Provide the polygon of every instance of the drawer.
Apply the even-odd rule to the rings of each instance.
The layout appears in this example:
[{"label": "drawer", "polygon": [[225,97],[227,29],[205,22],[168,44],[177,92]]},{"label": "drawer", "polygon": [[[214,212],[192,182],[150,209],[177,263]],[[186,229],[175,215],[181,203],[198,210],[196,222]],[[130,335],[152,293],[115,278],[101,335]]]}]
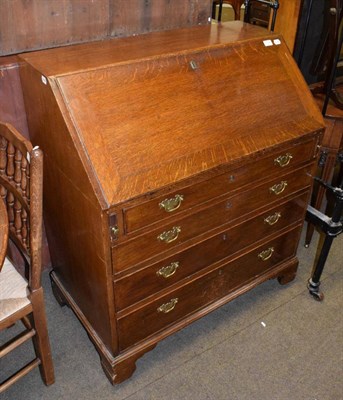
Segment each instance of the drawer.
[{"label": "drawer", "polygon": [[172,192],[166,196],[157,197],[152,200],[130,207],[124,208],[123,210],[125,225],[125,229],[127,233],[135,231],[162,220],[173,216],[186,210],[199,205],[216,197],[223,195],[252,182],[262,179],[274,173],[282,173],[286,170],[309,160],[314,156],[317,139],[315,138],[301,145],[297,144],[282,151],[275,152],[267,157],[258,160],[225,174],[220,175],[206,181]]},{"label": "drawer", "polygon": [[271,269],[278,264],[294,256],[296,249],[301,226],[254,249],[241,257],[236,259],[177,289],[156,299],[150,303],[127,314],[118,315],[119,347],[123,350],[161,330],[196,311],[220,299],[236,289],[242,288],[243,285],[247,284]]},{"label": "drawer", "polygon": [[252,10],[250,17],[252,20],[256,19],[261,20],[264,22],[268,23],[269,19],[269,13],[267,9],[261,10],[257,9],[253,9],[255,10]]},{"label": "drawer", "polygon": [[211,230],[257,210],[305,188],[311,184],[312,179],[308,174],[312,168],[307,167],[271,180],[253,188],[242,193],[236,194],[198,212],[180,219],[176,219],[169,225],[154,230],[118,245],[112,249],[112,256],[114,271],[118,272],[141,263],[150,258],[156,256],[161,253],[168,251],[200,234],[204,234]]},{"label": "drawer", "polygon": [[270,8],[267,4],[260,3],[256,2],[253,2],[251,5],[251,10],[258,10],[267,12]]},{"label": "drawer", "polygon": [[212,264],[232,255],[248,246],[269,236],[294,223],[302,221],[307,203],[308,197],[308,191],[302,195],[292,199],[269,210],[252,219],[227,230],[174,255],[115,281],[116,309],[121,310],[156,293]]},{"label": "drawer", "polygon": [[254,20],[255,19],[265,23],[268,24],[271,10],[269,6],[266,4],[257,3],[253,3],[251,6],[250,15],[250,20]]}]

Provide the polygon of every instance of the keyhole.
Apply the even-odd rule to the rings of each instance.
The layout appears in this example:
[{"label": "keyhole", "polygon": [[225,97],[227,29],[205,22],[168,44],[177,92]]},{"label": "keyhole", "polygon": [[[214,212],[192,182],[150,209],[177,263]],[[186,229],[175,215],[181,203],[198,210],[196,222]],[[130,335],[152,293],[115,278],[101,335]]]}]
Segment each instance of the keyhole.
[{"label": "keyhole", "polygon": [[198,69],[198,67],[197,63],[193,60],[191,60],[190,63],[191,68],[194,70]]}]

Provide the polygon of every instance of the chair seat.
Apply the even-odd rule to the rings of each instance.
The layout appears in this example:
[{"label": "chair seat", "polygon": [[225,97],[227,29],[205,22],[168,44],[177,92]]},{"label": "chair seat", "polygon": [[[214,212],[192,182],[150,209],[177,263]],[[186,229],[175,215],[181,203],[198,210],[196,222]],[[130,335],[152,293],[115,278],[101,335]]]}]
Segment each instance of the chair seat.
[{"label": "chair seat", "polygon": [[5,258],[4,264],[0,273],[0,322],[4,320],[8,317],[31,303],[28,297],[27,282],[20,274],[15,268],[8,258]]}]

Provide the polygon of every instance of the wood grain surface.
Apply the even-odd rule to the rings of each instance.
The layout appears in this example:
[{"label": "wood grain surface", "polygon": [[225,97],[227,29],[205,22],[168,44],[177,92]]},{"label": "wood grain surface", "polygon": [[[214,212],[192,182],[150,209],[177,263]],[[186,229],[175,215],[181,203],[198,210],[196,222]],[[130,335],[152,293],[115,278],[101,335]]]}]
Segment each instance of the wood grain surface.
[{"label": "wood grain surface", "polygon": [[6,57],[0,57],[0,121],[12,124],[25,138],[29,139],[29,135],[24,104],[19,72],[19,62],[17,56],[10,56]]},{"label": "wood grain surface", "polygon": [[[298,262],[295,255],[311,185],[319,143],[324,127],[323,119],[283,39],[261,28],[237,22],[167,31],[49,50],[22,55],[21,77],[32,142],[41,146],[45,155],[45,213],[54,272],[52,276],[58,299],[68,303],[81,321],[99,353],[104,371],[112,383],[121,382],[133,373],[137,359],[161,340],[216,308],[268,279],[277,278],[283,285],[294,278]],[[175,261],[180,262],[180,269],[170,281],[161,282],[155,273]],[[167,213],[158,206],[161,202],[178,194],[183,196],[183,203],[174,211]]]},{"label": "wood grain surface", "polygon": [[20,52],[103,39],[116,36],[126,36],[160,30],[170,29],[208,23],[211,5],[211,0],[149,0],[145,1],[139,0],[47,0],[1,0],[0,5],[0,55],[16,54]]},{"label": "wood grain surface", "polygon": [[0,273],[2,268],[7,249],[8,235],[8,219],[7,212],[5,204],[1,198],[0,203]]}]

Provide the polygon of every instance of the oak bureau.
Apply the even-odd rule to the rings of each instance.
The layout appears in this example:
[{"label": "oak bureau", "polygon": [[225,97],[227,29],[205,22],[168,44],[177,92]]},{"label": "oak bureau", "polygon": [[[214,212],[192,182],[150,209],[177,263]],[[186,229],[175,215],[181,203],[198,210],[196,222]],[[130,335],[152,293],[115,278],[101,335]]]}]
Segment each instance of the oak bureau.
[{"label": "oak bureau", "polygon": [[263,29],[237,22],[154,33],[22,54],[21,77],[32,142],[43,149],[45,162],[44,200],[46,229],[53,266],[52,281],[55,294],[61,304],[69,304],[86,329],[99,354],[104,371],[112,383],[120,383],[134,372],[136,360],[164,338],[266,280],[277,277],[281,285],[294,279],[297,267],[296,249],[312,184],[311,177],[324,124],[321,116],[282,38]]}]

